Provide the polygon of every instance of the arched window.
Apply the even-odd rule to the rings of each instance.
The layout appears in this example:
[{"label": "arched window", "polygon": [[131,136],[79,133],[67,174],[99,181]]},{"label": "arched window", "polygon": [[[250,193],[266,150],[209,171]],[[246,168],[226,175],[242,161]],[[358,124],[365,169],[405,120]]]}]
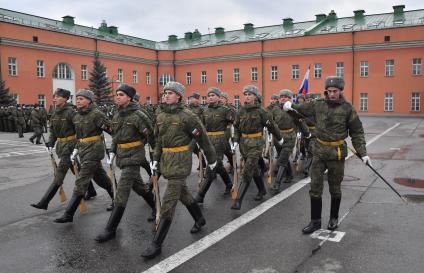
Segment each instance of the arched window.
[{"label": "arched window", "polygon": [[53,77],[57,79],[72,79],[72,75],[70,66],[65,63],[59,63],[55,68],[54,70]]}]

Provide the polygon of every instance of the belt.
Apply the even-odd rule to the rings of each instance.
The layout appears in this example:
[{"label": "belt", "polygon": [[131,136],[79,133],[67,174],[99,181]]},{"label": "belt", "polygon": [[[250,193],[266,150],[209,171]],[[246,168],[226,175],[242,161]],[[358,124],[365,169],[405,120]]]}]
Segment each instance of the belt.
[{"label": "belt", "polygon": [[280,131],[283,133],[289,133],[294,131],[294,129],[292,128],[288,128],[290,129],[281,129]]},{"label": "belt", "polygon": [[258,133],[247,134],[243,134],[242,132],[242,137],[245,138],[255,138],[260,137],[262,136],[262,132],[256,132]]},{"label": "belt", "polygon": [[93,136],[85,138],[83,138],[79,139],[79,142],[91,142],[101,140],[101,135],[96,135],[98,136]]},{"label": "belt", "polygon": [[62,138],[58,138],[56,139],[60,142],[66,142],[71,141],[76,139],[76,135],[72,135],[65,137]]},{"label": "belt", "polygon": [[117,144],[117,147],[123,149],[127,149],[140,146],[143,145],[143,142],[139,140],[140,141],[131,142],[129,143]]},{"label": "belt", "polygon": [[330,141],[331,142],[324,141],[318,138],[317,137],[317,141],[324,145],[329,146],[335,146],[333,147],[339,146],[343,144],[344,144],[344,140]]},{"label": "belt", "polygon": [[224,135],[225,133],[225,131],[215,131],[213,132],[207,132],[207,135],[210,136]]},{"label": "belt", "polygon": [[167,153],[173,153],[177,152],[188,151],[189,149],[189,145],[184,145],[186,146],[182,146],[167,148],[162,148],[162,152]]},{"label": "belt", "polygon": [[308,126],[309,129],[315,129],[317,127],[315,126]]}]

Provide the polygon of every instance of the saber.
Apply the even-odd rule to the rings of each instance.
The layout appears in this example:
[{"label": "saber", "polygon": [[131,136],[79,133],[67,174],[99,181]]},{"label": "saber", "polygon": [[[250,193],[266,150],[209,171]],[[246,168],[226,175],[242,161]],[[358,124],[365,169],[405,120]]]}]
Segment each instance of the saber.
[{"label": "saber", "polygon": [[[78,167],[79,162],[78,161],[77,157],[75,157],[75,159],[73,163],[73,166],[75,177],[77,177],[79,172]],[[81,214],[86,212],[87,211],[87,207],[83,199],[82,198],[79,205],[79,209]]]}]

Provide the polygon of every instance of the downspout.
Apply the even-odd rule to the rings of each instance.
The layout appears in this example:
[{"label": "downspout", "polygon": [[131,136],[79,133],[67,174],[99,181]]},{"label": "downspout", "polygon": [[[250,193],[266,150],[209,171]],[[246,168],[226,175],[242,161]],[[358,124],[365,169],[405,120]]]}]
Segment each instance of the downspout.
[{"label": "downspout", "polygon": [[352,104],[355,108],[355,100],[354,96],[355,92],[355,69],[356,71],[355,63],[355,33],[356,32],[352,31],[352,95],[351,93],[352,100]]},{"label": "downspout", "polygon": [[156,54],[156,65],[155,63],[156,69],[156,77],[155,82],[157,90],[157,104],[159,104],[160,100],[159,82],[158,79],[159,81],[159,59],[157,58],[159,58],[158,54],[159,56],[158,50],[155,50]]},{"label": "downspout", "polygon": [[174,81],[177,81],[176,76],[176,64],[175,62],[176,50],[173,50],[173,62],[172,60],[173,66],[173,77]]},{"label": "downspout", "polygon": [[264,65],[264,54],[263,56],[264,50],[264,40],[261,40],[261,54],[260,52],[261,60],[261,76],[262,94],[262,105],[265,105],[266,92],[265,91],[265,82]]},{"label": "downspout", "polygon": [[[1,49],[0,52],[0,81],[2,81],[2,71],[3,73],[2,68],[2,64],[1,53]],[[0,48],[2,43],[2,38],[0,38]]]}]

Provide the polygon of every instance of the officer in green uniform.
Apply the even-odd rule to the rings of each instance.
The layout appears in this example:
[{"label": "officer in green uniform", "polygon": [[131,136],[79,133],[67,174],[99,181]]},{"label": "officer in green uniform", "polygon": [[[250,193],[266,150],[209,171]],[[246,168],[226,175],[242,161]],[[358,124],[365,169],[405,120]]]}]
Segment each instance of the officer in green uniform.
[{"label": "officer in green uniform", "polygon": [[284,110],[289,111],[293,109],[306,116],[314,116],[316,121],[316,140],[313,152],[313,158],[310,170],[311,182],[310,188],[311,210],[311,222],[301,231],[305,234],[309,234],[321,228],[322,193],[323,189],[324,172],[328,169],[328,177],[329,189],[331,196],[331,203],[330,218],[327,229],[332,230],[336,229],[338,225],[338,216],[341,199],[341,184],[344,174],[345,157],[347,156],[347,145],[345,140],[349,134],[356,152],[362,157],[363,162],[371,164],[370,158],[367,156],[366,145],[363,126],[353,106],[345,100],[343,96],[344,82],[343,78],[331,76],[326,78],[325,83],[325,98],[299,105],[294,105],[289,101],[284,104]]},{"label": "officer in green uniform", "polygon": [[264,127],[266,127],[282,145],[284,141],[277,126],[267,111],[262,107],[258,101],[260,95],[257,87],[253,85],[248,85],[243,88],[245,103],[237,113],[234,125],[234,142],[231,148],[235,150],[240,142],[240,151],[244,164],[241,176],[241,183],[239,187],[236,199],[231,209],[240,210],[243,197],[246,193],[252,179],[252,177],[259,191],[257,199],[262,199],[262,196],[266,194],[264,183],[258,167],[258,161],[261,156],[264,145],[263,132]]},{"label": "officer in green uniform", "polygon": [[155,171],[160,165],[160,170],[163,175],[168,181],[168,185],[163,198],[162,203],[160,221],[159,225],[152,241],[148,248],[144,250],[141,256],[148,258],[152,258],[160,254],[162,244],[170,227],[178,199],[184,204],[195,221],[194,225],[190,232],[197,233],[206,222],[197,203],[191,195],[186,185],[186,178],[191,174],[192,158],[191,141],[194,138],[204,152],[208,162],[210,169],[214,169],[216,165],[216,156],[215,151],[208,137],[205,129],[198,118],[189,110],[184,107],[182,101],[185,89],[183,85],[177,82],[168,82],[164,88],[164,103],[160,105],[160,109],[155,127],[155,134],[156,144],[154,154],[154,160],[151,167]]},{"label": "officer in green uniform", "polygon": [[32,128],[33,128],[34,132],[33,136],[30,137],[30,142],[34,144],[34,138],[35,140],[36,138],[36,142],[35,144],[41,144],[40,140],[43,132],[42,125],[42,115],[38,104],[36,104],[35,103],[34,108],[31,113],[30,120]]},{"label": "officer in green uniform", "polygon": [[216,172],[220,175],[226,187],[224,194],[229,194],[232,187],[232,182],[230,177],[223,165],[223,158],[226,145],[229,144],[225,135],[225,131],[230,124],[234,121],[234,117],[231,111],[220,103],[221,91],[215,87],[210,87],[207,91],[208,107],[204,110],[203,117],[203,123],[206,129],[209,138],[215,149],[217,161],[217,167],[213,170],[207,168],[206,175],[206,181],[201,186],[195,199],[198,203],[203,203],[204,198],[211,184],[216,179]]},{"label": "officer in green uniform", "polygon": [[[144,198],[153,211],[155,210],[155,204],[153,195],[141,178],[140,171],[140,166],[143,159],[145,159],[145,151],[144,146],[147,141],[148,135],[153,133],[153,129],[147,117],[139,109],[138,102],[133,101],[136,90],[132,87],[123,83],[117,88],[115,102],[118,107],[118,111],[113,118],[112,125],[113,137],[108,164],[113,164],[116,155],[116,164],[121,170],[121,176],[119,180],[114,207],[104,231],[94,239],[98,242],[105,242],[115,237],[117,227],[124,213],[131,189]],[[155,218],[150,218],[151,221]]]},{"label": "officer in green uniform", "polygon": [[113,195],[111,182],[102,166],[101,161],[105,155],[105,149],[102,135],[103,131],[110,132],[110,123],[106,116],[103,114],[93,102],[94,94],[89,90],[81,89],[76,95],[77,114],[73,117],[73,121],[75,128],[76,136],[78,140],[70,157],[71,162],[75,162],[77,154],[79,155],[81,164],[76,180],[72,197],[63,216],[55,220],[56,223],[64,223],[73,221],[73,216],[76,210],[88,188],[92,178],[100,187],[105,189],[112,198]]}]

